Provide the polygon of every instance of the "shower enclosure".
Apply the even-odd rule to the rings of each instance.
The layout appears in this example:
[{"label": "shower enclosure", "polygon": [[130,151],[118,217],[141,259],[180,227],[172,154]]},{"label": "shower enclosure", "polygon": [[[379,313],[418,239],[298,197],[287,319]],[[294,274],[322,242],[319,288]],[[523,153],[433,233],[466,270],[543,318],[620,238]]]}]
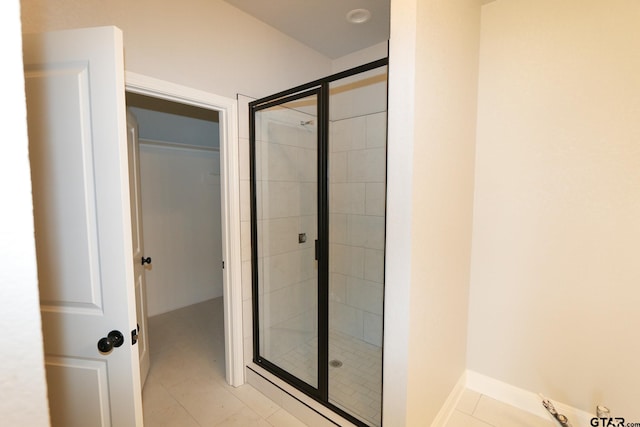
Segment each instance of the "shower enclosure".
[{"label": "shower enclosure", "polygon": [[386,149],[387,61],[383,59],[301,86],[250,103],[253,314],[254,362],[357,425],[381,426],[383,300],[384,272]]}]

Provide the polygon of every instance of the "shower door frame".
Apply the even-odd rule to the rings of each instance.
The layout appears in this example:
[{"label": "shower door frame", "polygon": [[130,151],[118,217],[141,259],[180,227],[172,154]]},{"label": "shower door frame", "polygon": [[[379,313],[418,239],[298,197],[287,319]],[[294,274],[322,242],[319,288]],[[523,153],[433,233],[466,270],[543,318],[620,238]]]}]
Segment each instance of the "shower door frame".
[{"label": "shower door frame", "polygon": [[[250,159],[251,258],[252,278],[253,362],[286,382],[321,404],[358,426],[369,427],[367,424],[329,401],[329,216],[328,189],[329,125],[329,113],[330,83],[388,65],[388,57],[378,60],[259,99],[249,103]],[[256,130],[255,115],[257,111],[313,95],[317,96],[318,131],[317,140],[317,227],[316,258],[318,262],[317,287],[317,340],[318,344],[317,389],[267,359],[260,354],[260,340],[258,256],[258,237],[256,187]]]},{"label": "shower door frame", "polygon": [[[316,96],[316,103],[318,116],[317,155],[318,167],[316,179],[318,183],[322,180],[321,174],[327,174],[321,170],[321,164],[327,165],[326,156],[321,156],[321,143],[324,138],[325,129],[320,124],[325,116],[322,99],[322,87],[317,87],[299,91],[292,94],[281,96],[276,99],[267,98],[249,103],[250,117],[250,173],[251,217],[252,263],[252,279],[253,338],[253,361],[315,399],[322,399],[321,390],[329,388],[322,383],[320,374],[317,379],[317,389],[260,355],[260,348],[258,290],[259,285],[258,262],[258,254],[257,213],[255,161],[256,156],[255,137],[255,113],[264,109],[301,99]],[[319,190],[317,205],[318,212],[316,258],[318,262],[318,275],[317,279],[318,297],[318,307],[320,307],[320,285],[323,279],[322,269],[323,263],[328,261],[328,250],[324,250],[322,243],[326,233],[328,237],[328,227],[322,227],[323,217],[321,206],[326,206],[326,196],[325,203],[321,204],[321,193]],[[321,336],[328,335],[322,331],[320,318],[318,318],[318,348],[323,347]],[[321,355],[318,354],[318,368],[322,365]]]}]

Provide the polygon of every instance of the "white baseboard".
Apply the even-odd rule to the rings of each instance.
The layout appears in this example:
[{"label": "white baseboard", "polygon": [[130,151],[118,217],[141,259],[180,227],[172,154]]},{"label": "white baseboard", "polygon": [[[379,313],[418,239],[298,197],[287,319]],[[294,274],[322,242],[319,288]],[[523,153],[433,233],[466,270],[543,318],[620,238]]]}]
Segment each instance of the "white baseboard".
[{"label": "white baseboard", "polygon": [[465,371],[461,376],[445,401],[431,425],[431,427],[445,427],[452,414],[456,408],[459,401],[465,389],[467,381]]},{"label": "white baseboard", "polygon": [[[543,418],[554,419],[543,406],[541,397],[537,393],[523,389],[514,386],[467,369],[466,376],[466,388],[470,389],[497,400],[533,414]],[[573,407],[553,400],[553,396],[544,396],[552,402],[558,413],[566,415],[573,427],[589,426],[591,418],[596,416]]]}]

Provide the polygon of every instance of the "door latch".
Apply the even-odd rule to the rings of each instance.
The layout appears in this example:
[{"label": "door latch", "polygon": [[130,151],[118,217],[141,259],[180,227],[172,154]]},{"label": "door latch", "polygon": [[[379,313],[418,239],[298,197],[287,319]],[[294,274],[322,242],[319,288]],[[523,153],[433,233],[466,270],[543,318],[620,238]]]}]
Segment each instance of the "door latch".
[{"label": "door latch", "polygon": [[137,342],[139,337],[139,333],[140,327],[138,323],[137,325],[137,329],[135,329],[131,331],[131,335],[132,345],[135,345]]}]

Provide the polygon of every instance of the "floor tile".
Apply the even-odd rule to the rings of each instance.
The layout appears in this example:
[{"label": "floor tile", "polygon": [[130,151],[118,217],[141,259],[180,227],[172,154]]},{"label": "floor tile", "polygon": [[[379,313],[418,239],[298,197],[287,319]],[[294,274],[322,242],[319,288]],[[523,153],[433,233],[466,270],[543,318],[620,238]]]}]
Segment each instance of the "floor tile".
[{"label": "floor tile", "polygon": [[256,413],[247,407],[244,407],[220,423],[215,425],[215,427],[261,427],[270,426],[270,424]]},{"label": "floor tile", "polygon": [[175,402],[174,404],[164,407],[156,411],[145,411],[144,416],[144,423],[145,427],[201,427],[194,419],[182,406]]},{"label": "floor tile", "polygon": [[242,401],[244,404],[263,418],[267,418],[279,409],[280,407],[260,392],[248,384],[246,384],[236,388],[231,387],[229,388],[232,394]]},{"label": "floor tile", "polygon": [[228,385],[225,380],[224,347],[224,323],[222,297],[207,301],[149,318],[149,329],[151,368],[143,390],[143,404],[145,427],[228,427],[232,426],[281,427],[305,425],[248,384],[235,388]]},{"label": "floor tile", "polygon": [[160,383],[149,377],[146,383],[143,394],[144,425],[150,427],[171,427],[175,426],[194,427],[199,427],[198,423],[193,418],[171,395]]},{"label": "floor tile", "polygon": [[483,395],[479,400],[473,415],[477,419],[484,421],[496,427],[511,427],[515,426],[522,427],[555,427],[554,423],[549,419],[545,419],[532,414],[491,398],[487,396]]},{"label": "floor tile", "polygon": [[143,413],[145,426],[152,427],[171,427],[175,426],[194,427],[199,426],[193,417],[173,397],[157,380],[149,377],[145,385],[143,393]]},{"label": "floor tile", "polygon": [[205,426],[215,425],[242,409],[245,405],[223,386],[210,377],[204,378],[190,379],[176,385],[167,388],[167,390],[193,417],[200,425]]},{"label": "floor tile", "polygon": [[171,395],[166,390],[158,380],[150,376],[149,376],[145,384],[143,391],[143,406],[146,410],[147,408],[152,409],[165,406],[175,401]]},{"label": "floor tile", "polygon": [[465,389],[456,407],[456,410],[471,415],[474,411],[476,407],[481,396],[481,394],[475,391],[469,389]]},{"label": "floor tile", "polygon": [[[145,427],[231,427],[235,426],[258,427],[302,427],[307,425],[291,414],[297,412],[299,403],[287,395],[278,400],[289,412],[248,384],[234,388],[225,383],[223,313],[222,297],[149,318],[151,369],[143,390],[143,404]],[[371,378],[379,378],[378,372],[381,368],[379,350],[369,344],[349,342],[348,337],[333,334],[330,356],[343,362],[343,367],[330,369],[331,397],[338,406],[343,395],[358,394],[358,406],[356,410],[375,424],[380,418],[380,382]],[[446,427],[556,427],[551,420],[541,418],[470,390],[465,390]],[[324,425],[328,420],[321,418],[308,420],[310,425]],[[291,357],[300,355],[291,353]]]},{"label": "floor tile", "polygon": [[160,382],[164,387],[170,387],[191,378],[197,378],[202,377],[203,373],[209,376],[216,376],[211,364],[203,354],[196,349],[184,347],[182,348],[175,347],[165,350],[159,357],[153,356],[153,347],[150,347],[151,355],[151,364],[149,376]]},{"label": "floor tile", "polygon": [[307,427],[306,425],[292,415],[285,411],[280,409],[265,420],[275,427]]},{"label": "floor tile", "polygon": [[451,416],[445,427],[493,427],[492,425],[478,419],[468,414],[462,412],[456,409]]}]

